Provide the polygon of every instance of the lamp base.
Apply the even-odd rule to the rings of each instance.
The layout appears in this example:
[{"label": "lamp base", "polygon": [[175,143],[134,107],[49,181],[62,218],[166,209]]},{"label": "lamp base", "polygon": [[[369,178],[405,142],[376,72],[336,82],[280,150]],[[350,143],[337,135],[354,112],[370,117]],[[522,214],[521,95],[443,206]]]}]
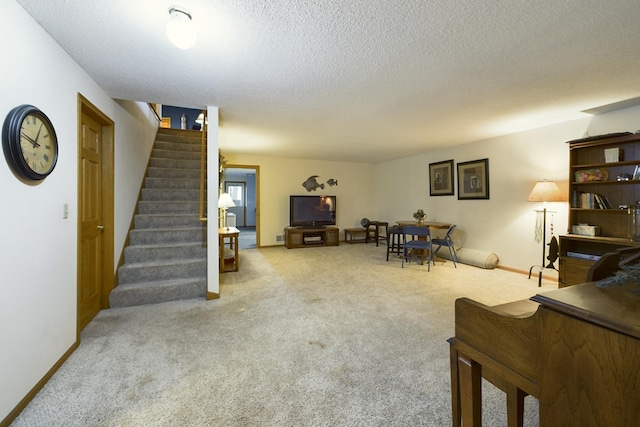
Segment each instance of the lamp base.
[{"label": "lamp base", "polygon": [[221,226],[220,228],[226,231],[228,230],[227,223],[227,217],[226,212],[227,214],[227,208],[220,208],[222,212],[221,221]]}]

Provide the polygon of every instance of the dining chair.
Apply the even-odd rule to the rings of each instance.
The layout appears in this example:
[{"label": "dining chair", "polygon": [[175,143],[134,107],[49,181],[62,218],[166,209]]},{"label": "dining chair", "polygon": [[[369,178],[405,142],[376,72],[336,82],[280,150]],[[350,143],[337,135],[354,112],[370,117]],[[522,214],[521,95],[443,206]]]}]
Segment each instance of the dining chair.
[{"label": "dining chair", "polygon": [[451,235],[456,227],[456,225],[451,225],[443,238],[436,238],[432,239],[432,245],[437,246],[433,254],[434,258],[440,248],[444,246],[448,248],[449,252],[455,268],[457,268],[456,261],[457,263],[457,257],[454,246],[454,243],[451,237]]},{"label": "dining chair", "polygon": [[421,252],[422,263],[424,264],[425,254],[428,262],[428,271],[430,271],[430,266],[433,259],[432,248],[432,244],[429,227],[425,226],[403,226],[403,232],[404,242],[403,246],[402,269],[404,266],[405,259],[411,260],[412,251]]}]

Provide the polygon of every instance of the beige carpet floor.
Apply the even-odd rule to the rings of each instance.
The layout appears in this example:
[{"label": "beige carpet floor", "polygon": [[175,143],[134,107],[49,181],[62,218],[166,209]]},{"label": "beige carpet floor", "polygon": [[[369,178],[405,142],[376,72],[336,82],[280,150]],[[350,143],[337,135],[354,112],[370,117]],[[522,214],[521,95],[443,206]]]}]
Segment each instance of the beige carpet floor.
[{"label": "beige carpet floor", "polygon": [[[385,262],[385,248],[367,244],[288,250],[283,247],[241,250],[240,272],[221,274],[221,299],[212,301],[192,300],[102,311],[83,331],[81,345],[15,421],[14,426],[451,426],[448,338],[454,334],[454,299],[464,296],[492,305],[527,298],[542,291],[555,289],[556,283],[545,283],[541,290],[534,279],[502,270],[485,270],[460,264],[456,270],[449,260],[430,269],[413,262],[402,269],[398,258]],[[483,419],[486,426],[506,426],[505,396],[487,382],[483,387]],[[537,401],[528,396],[525,403],[525,426],[537,426]]]}]

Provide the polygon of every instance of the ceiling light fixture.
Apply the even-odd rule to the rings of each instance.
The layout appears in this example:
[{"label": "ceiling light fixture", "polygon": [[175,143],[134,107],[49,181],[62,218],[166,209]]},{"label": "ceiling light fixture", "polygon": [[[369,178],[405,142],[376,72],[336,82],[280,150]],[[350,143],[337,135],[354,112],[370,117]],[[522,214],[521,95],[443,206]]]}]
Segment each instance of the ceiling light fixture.
[{"label": "ceiling light fixture", "polygon": [[184,9],[177,7],[170,7],[169,12],[171,18],[166,27],[166,33],[170,41],[177,47],[181,49],[189,49],[194,46],[196,39],[196,32],[192,22],[192,17],[190,13]]}]

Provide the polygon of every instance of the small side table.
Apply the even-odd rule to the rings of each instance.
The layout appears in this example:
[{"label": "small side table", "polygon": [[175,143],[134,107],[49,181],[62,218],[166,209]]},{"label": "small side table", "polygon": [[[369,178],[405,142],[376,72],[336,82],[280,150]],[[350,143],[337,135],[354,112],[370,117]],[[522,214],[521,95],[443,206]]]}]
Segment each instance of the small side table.
[{"label": "small side table", "polygon": [[346,228],[344,230],[345,242],[350,244],[357,243],[363,243],[365,242],[367,230],[364,228]]},{"label": "small side table", "polygon": [[[240,231],[235,227],[228,227],[227,229],[221,228],[218,229],[219,237],[219,269],[220,273],[224,273],[228,271],[239,271],[238,239]],[[234,251],[233,258],[225,257],[225,248],[226,246],[225,239],[229,239],[229,249]],[[235,268],[232,270],[226,270],[225,265],[229,259]]]},{"label": "small side table", "polygon": [[[377,246],[379,245],[379,241],[387,239],[388,226],[388,222],[378,221],[369,221],[366,227],[365,243],[368,243],[371,237],[371,233],[373,233],[373,237]],[[380,228],[384,228],[385,232],[384,235],[380,234]]]}]

